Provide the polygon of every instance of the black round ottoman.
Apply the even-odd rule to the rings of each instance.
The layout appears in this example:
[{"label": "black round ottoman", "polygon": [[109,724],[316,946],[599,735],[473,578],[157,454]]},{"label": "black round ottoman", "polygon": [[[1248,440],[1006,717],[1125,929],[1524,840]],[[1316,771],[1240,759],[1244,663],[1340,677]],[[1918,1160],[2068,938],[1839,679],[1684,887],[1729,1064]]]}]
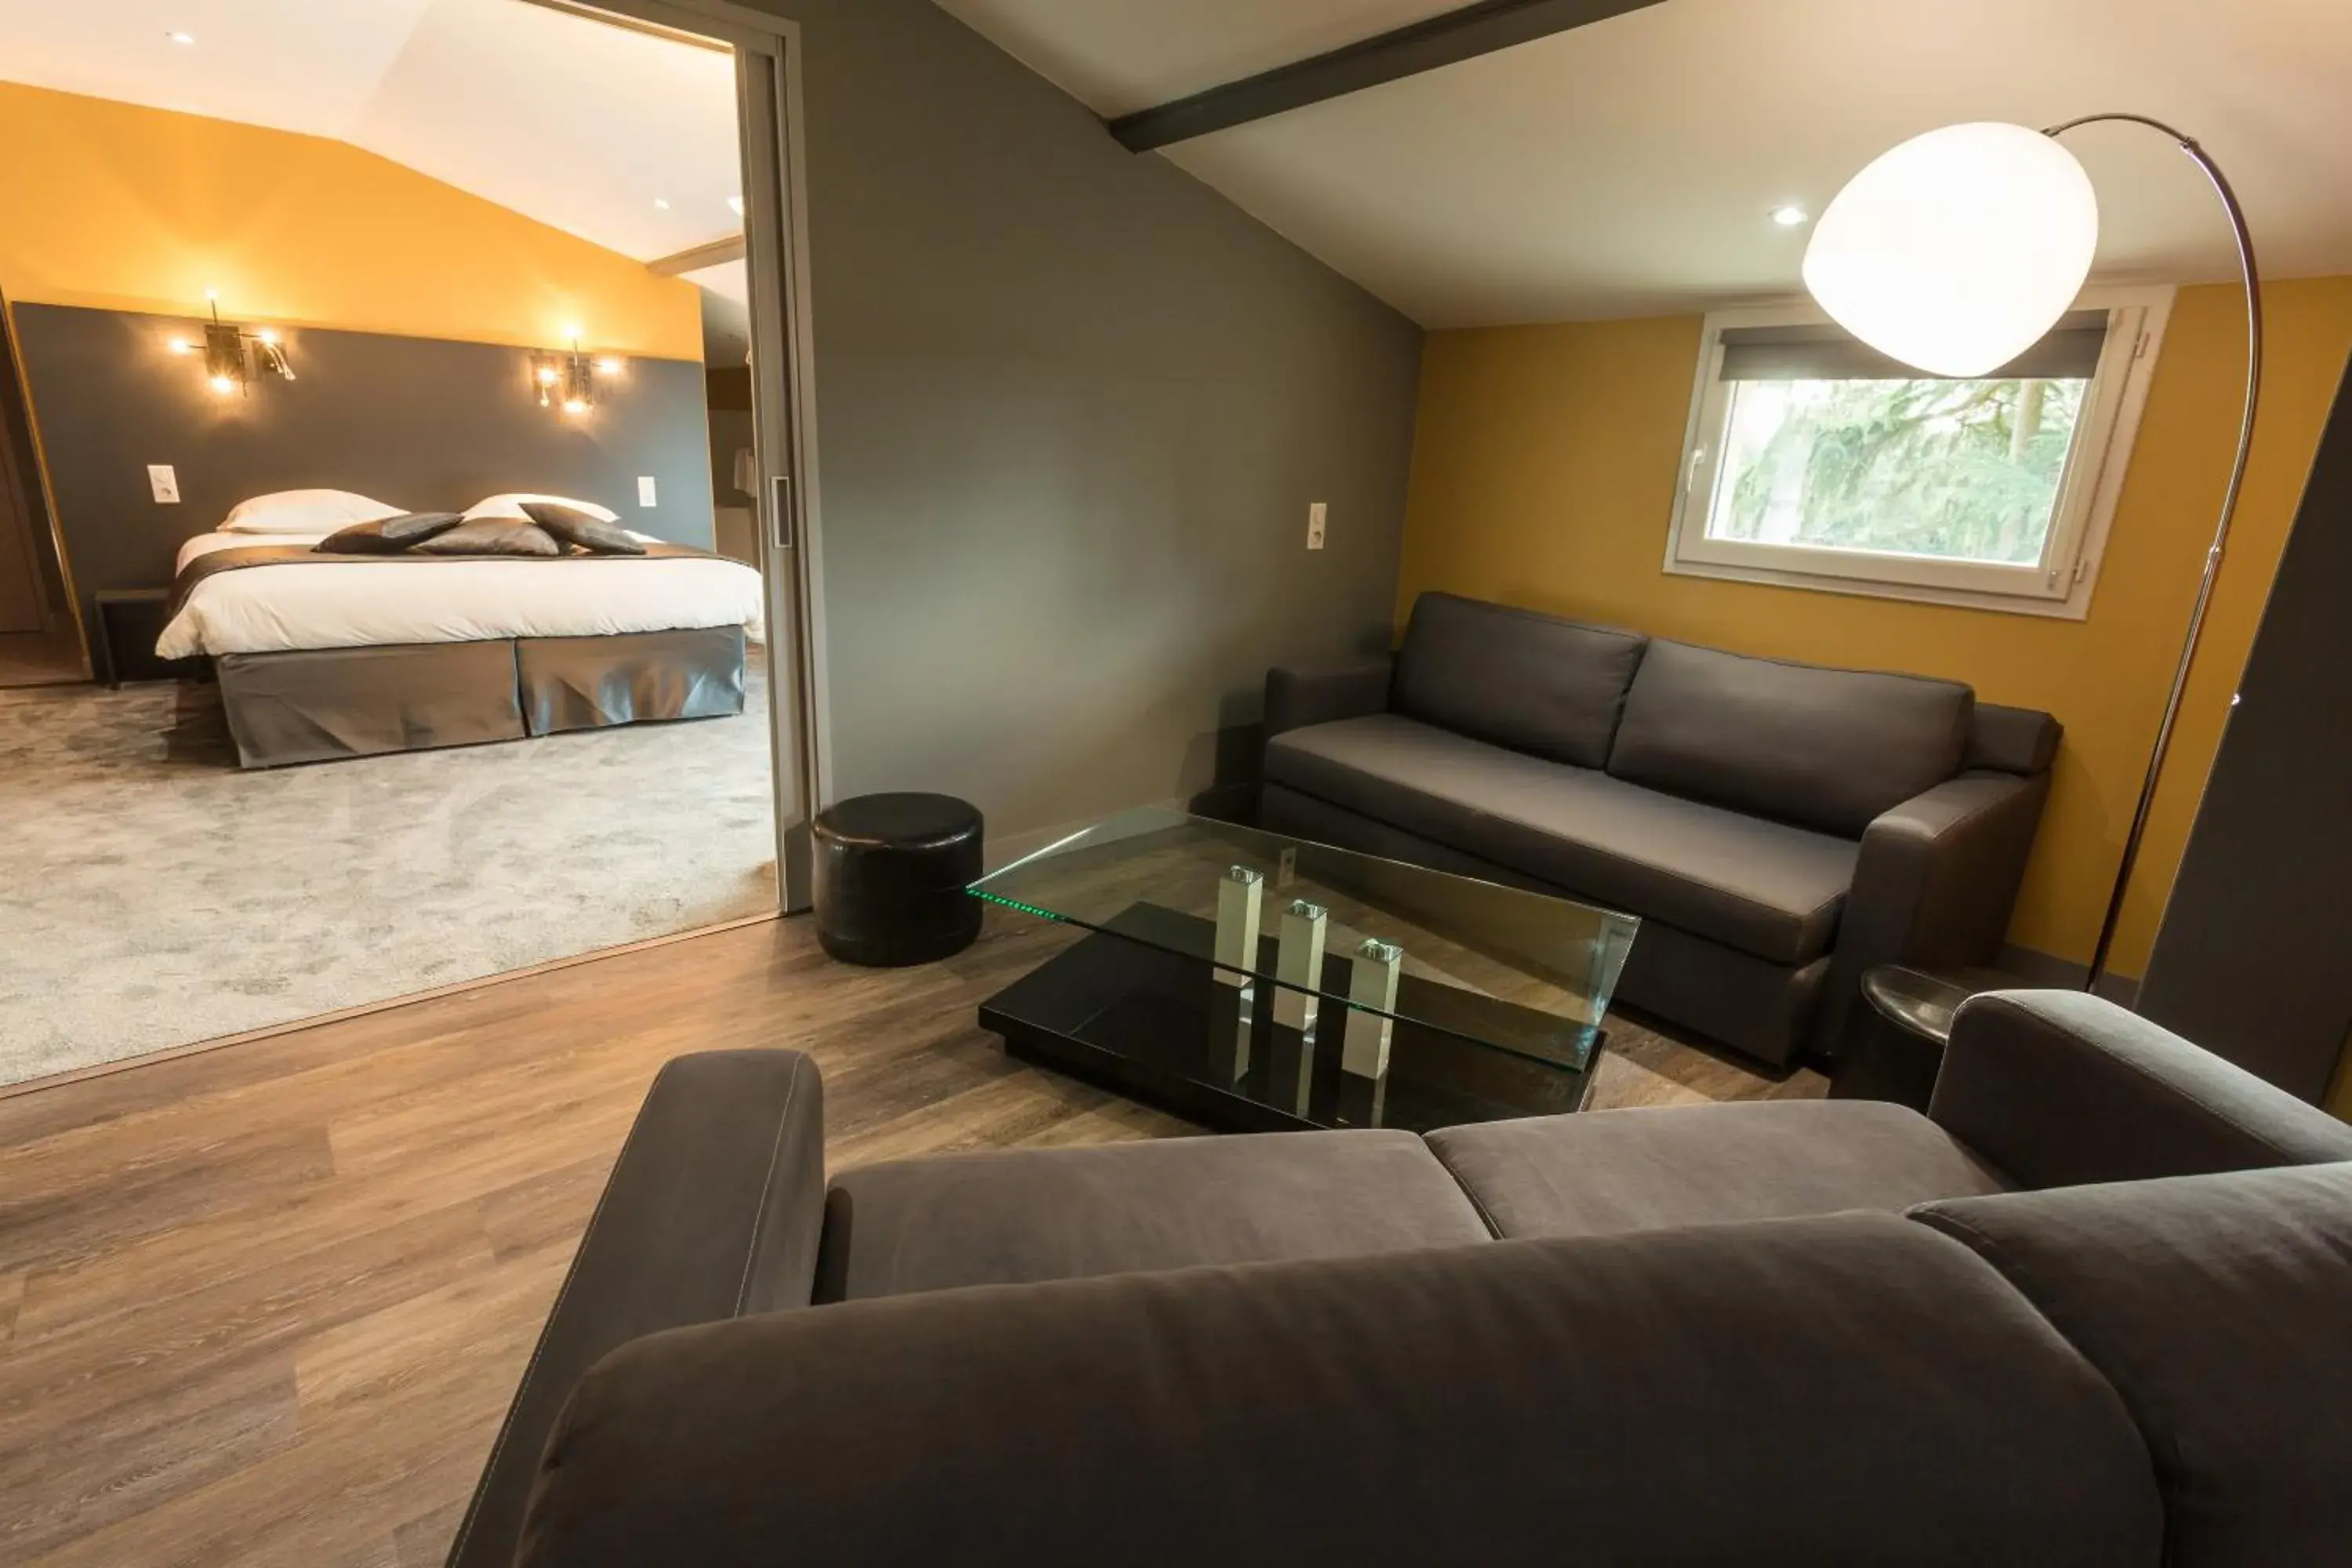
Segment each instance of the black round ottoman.
[{"label": "black round ottoman", "polygon": [[890,793],[852,797],[819,812],[813,826],[813,896],[820,943],[833,957],[866,966],[894,967],[932,962],[961,951],[977,939],[982,924],[982,903],[964,890],[982,871],[982,817],[974,805],[951,796],[919,793]]}]

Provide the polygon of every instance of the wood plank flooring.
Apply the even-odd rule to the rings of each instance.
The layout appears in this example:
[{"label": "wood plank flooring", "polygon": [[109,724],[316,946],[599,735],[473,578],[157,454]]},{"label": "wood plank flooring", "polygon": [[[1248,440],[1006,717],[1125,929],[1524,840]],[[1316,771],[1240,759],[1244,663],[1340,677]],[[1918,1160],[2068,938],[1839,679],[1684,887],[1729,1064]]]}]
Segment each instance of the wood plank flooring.
[{"label": "wood plank flooring", "polygon": [[[0,1563],[420,1568],[441,1562],[493,1433],[628,1123],[660,1062],[694,1048],[785,1046],[811,1052],[825,1075],[828,1162],[834,1168],[949,1149],[1124,1140],[1190,1131],[1173,1119],[1009,1060],[972,1020],[979,1001],[1071,940],[1069,934],[993,910],[987,936],[955,961],[914,971],[870,972],[831,963],[805,921],[763,922],[0,1100]],[[1630,1024],[1616,1029],[1597,1105],[1821,1094],[1810,1072],[1773,1082]]]}]

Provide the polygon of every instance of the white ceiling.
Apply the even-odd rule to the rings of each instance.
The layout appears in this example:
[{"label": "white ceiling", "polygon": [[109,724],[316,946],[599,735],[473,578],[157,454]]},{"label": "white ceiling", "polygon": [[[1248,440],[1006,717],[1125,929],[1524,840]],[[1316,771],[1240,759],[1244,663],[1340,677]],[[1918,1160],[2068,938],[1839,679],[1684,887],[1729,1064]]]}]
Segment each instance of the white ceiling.
[{"label": "white ceiling", "polygon": [[[1664,5],[1170,148],[1164,154],[1425,325],[1452,326],[1659,313],[1795,293],[1806,230],[1776,229],[1766,215],[1782,202],[1820,210],[1853,171],[1899,139],[1957,120],[2007,119],[2034,125],[2119,108],[2170,120],[2200,137],[2239,184],[2267,270],[2276,277],[2352,271],[2352,0],[1665,0]],[[1455,7],[1448,0],[940,0],[947,8],[1108,117],[1166,100]],[[2103,200],[2100,276],[2189,279],[2235,276],[2226,227],[2202,177],[2159,136],[2128,128],[2094,127],[2070,134]]]},{"label": "white ceiling", "polygon": [[0,0],[0,79],[341,140],[625,255],[650,260],[740,231],[727,200],[740,192],[733,68],[730,54],[584,19],[520,0]]}]

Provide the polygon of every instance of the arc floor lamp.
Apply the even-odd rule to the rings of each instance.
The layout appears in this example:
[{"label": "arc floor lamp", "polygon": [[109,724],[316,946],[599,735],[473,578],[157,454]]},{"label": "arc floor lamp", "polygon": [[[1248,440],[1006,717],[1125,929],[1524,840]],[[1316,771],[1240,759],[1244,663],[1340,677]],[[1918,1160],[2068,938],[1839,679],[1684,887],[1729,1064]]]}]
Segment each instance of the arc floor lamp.
[{"label": "arc floor lamp", "polygon": [[2095,990],[2105,973],[2239,502],[2254,434],[2264,342],[2258,266],[2242,207],[2223,172],[2195,139],[2156,119],[2131,113],[2100,113],[2038,131],[1990,121],[1945,127],[1897,145],[1860,171],[1822,214],[1804,259],[1806,287],[1827,312],[1854,336],[1903,362],[1944,376],[1982,377],[2014,358],[2057,324],[2087,279],[2097,240],[2097,200],[2086,172],[2057,139],[2077,127],[2114,121],[2146,127],[2170,138],[2208,178],[2228,216],[2244,282],[2248,328],[2247,388],[2237,449],[2181,652],[2132,818],[2084,985]]}]

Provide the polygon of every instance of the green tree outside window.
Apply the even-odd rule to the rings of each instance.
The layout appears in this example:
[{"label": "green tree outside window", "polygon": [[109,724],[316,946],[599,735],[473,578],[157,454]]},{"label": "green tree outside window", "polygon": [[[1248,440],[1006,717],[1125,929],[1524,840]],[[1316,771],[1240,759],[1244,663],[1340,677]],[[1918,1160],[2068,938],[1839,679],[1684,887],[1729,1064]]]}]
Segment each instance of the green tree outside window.
[{"label": "green tree outside window", "polygon": [[1706,531],[1710,537],[2027,565],[2040,561],[2088,382],[2083,380],[1898,381],[1742,382],[1735,388],[1725,471]]}]

